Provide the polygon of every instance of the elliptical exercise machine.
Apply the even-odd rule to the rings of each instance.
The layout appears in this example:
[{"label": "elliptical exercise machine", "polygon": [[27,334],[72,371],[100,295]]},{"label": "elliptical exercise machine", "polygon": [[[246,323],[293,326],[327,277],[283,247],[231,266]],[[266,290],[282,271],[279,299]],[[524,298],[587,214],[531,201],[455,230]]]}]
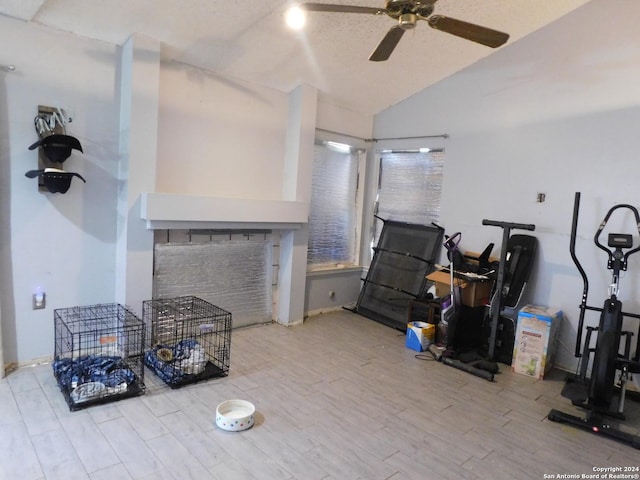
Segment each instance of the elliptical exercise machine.
[{"label": "elliptical exercise machine", "polygon": [[[612,271],[612,278],[608,297],[601,308],[587,305],[588,287],[588,278],[575,253],[575,245],[580,199],[580,192],[575,195],[570,247],[570,253],[584,283],[576,340],[575,357],[581,358],[579,373],[569,375],[562,391],[563,396],[571,400],[572,404],[586,410],[586,417],[575,416],[553,409],[548,413],[548,420],[566,423],[628,443],[635,448],[640,449],[640,435],[633,435],[610,425],[605,416],[624,420],[624,404],[627,393],[626,386],[631,374],[640,374],[640,332],[636,339],[635,354],[631,358],[631,339],[633,332],[623,330],[623,318],[640,319],[640,315],[622,311],[622,303],[618,298],[620,271],[626,271],[629,255],[640,251],[640,245],[633,249],[633,238],[631,234],[609,233],[607,247],[601,244],[600,236],[613,212],[619,209],[628,209],[634,214],[637,227],[640,234],[640,216],[636,208],[627,204],[619,204],[612,207],[599,226],[594,238],[595,245],[608,254],[607,268]],[[587,326],[584,345],[582,341],[585,314],[587,310],[601,312],[598,327]],[[593,354],[591,377],[587,376],[588,365]],[[595,347],[591,347],[591,336],[597,334]],[[615,378],[620,371],[617,384]]]}]

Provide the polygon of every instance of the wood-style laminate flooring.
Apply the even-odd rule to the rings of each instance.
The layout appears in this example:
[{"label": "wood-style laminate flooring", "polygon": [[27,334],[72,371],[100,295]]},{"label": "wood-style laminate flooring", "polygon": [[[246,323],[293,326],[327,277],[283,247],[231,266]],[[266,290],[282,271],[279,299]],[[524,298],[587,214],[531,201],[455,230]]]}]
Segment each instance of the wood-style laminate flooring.
[{"label": "wood-style laminate flooring", "polygon": [[[564,373],[554,371],[550,377],[539,380],[511,373],[505,364],[493,383],[436,362],[416,358],[416,352],[406,348],[404,334],[346,310],[309,317],[302,326],[288,327],[274,324],[232,331],[230,376],[171,390],[149,371],[145,373],[146,395],[70,412],[54,378],[49,364],[20,368],[0,381],[0,480],[82,479],[103,480],[139,479],[156,480],[212,479],[307,480],[510,479],[579,478],[603,467],[639,467],[640,450],[594,434],[547,420],[546,416],[552,407],[576,413],[569,401],[560,396]],[[248,400],[257,407],[256,426],[243,432],[224,432],[215,426],[215,409],[221,401],[237,398]],[[638,434],[640,426],[640,406],[628,400],[626,429]]]}]

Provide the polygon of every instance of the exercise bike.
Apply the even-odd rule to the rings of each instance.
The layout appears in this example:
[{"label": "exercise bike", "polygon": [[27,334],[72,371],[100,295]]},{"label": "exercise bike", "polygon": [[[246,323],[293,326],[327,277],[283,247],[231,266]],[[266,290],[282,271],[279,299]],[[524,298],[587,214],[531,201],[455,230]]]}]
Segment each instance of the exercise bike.
[{"label": "exercise bike", "polygon": [[[640,334],[636,337],[635,354],[631,356],[632,331],[623,331],[623,318],[640,319],[640,315],[622,311],[622,302],[618,299],[620,272],[626,271],[629,257],[640,250],[640,245],[633,249],[633,238],[631,234],[609,233],[606,247],[601,243],[600,236],[613,212],[620,209],[630,210],[635,217],[635,222],[640,234],[640,216],[636,208],[625,203],[612,206],[599,226],[594,237],[594,244],[608,255],[607,269],[612,270],[612,278],[607,298],[601,308],[587,305],[588,278],[575,253],[575,245],[580,199],[580,192],[575,195],[570,247],[571,256],[582,277],[584,285],[580,310],[575,351],[575,357],[581,358],[578,373],[569,375],[562,391],[563,396],[571,400],[573,405],[586,410],[586,416],[580,417],[552,409],[548,415],[549,420],[568,424],[627,443],[640,450],[640,435],[633,435],[610,424],[606,417],[624,420],[624,405],[627,394],[627,383],[633,374],[640,374]],[[587,326],[585,339],[583,344],[584,315],[587,310],[600,312],[598,327]],[[593,358],[590,378],[587,371],[590,359]],[[594,333],[596,337],[595,346],[591,346]]]}]

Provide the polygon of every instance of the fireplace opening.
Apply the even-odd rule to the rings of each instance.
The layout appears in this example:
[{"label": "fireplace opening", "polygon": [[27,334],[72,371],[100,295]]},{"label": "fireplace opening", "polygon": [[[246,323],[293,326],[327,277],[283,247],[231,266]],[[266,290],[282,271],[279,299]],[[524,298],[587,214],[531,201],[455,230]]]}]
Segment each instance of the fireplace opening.
[{"label": "fireplace opening", "polygon": [[181,230],[155,230],[153,281],[153,299],[164,299],[182,296],[194,296],[216,305],[233,314],[233,328],[273,322],[274,318],[278,266],[279,232],[270,230],[227,230],[195,229]]}]

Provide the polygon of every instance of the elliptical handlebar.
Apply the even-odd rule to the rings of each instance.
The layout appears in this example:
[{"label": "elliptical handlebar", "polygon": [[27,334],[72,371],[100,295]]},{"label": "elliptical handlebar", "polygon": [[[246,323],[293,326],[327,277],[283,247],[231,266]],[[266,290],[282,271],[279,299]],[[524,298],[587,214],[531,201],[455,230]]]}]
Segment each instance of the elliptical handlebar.
[{"label": "elliptical handlebar", "polygon": [[[582,357],[582,333],[584,325],[584,319],[586,310],[602,311],[602,309],[587,305],[589,285],[588,279],[585,271],[578,259],[575,250],[580,202],[580,192],[575,192],[574,205],[572,224],[570,240],[570,251],[571,257],[579,272],[583,281],[583,290],[581,302],[579,306],[579,317],[577,329],[577,336],[574,356],[578,358]],[[609,260],[609,265],[614,264],[613,252],[598,241],[601,233],[604,229],[613,211],[619,208],[629,208],[634,214],[639,234],[640,234],[640,215],[637,209],[631,205],[625,204],[619,204],[610,209],[601,223],[594,237],[594,241],[597,246],[608,254]],[[623,256],[623,264],[626,265],[627,260],[630,255],[640,250],[640,244],[635,248],[630,250]],[[624,315],[640,319],[639,315],[623,312]]]},{"label": "elliptical handlebar", "polygon": [[587,275],[579,261],[575,252],[575,248],[580,201],[581,192],[575,192],[574,205],[570,243],[570,251],[571,257],[579,272],[583,281],[583,290],[581,302],[579,308],[579,317],[577,331],[577,337],[574,355],[577,359],[582,356],[582,333],[584,324],[584,320],[587,303],[589,284]]},{"label": "elliptical handlebar", "polygon": [[[594,242],[597,246],[608,254],[609,260],[609,264],[611,265],[613,261],[613,251],[600,243],[599,238],[607,223],[612,213],[619,208],[625,208],[631,210],[635,216],[635,220],[639,235],[640,235],[640,215],[636,207],[628,204],[619,204],[612,207],[608,212],[598,228],[594,237]],[[624,271],[626,269],[627,259],[632,254],[640,251],[640,242],[637,247],[626,252],[623,258]]]}]

